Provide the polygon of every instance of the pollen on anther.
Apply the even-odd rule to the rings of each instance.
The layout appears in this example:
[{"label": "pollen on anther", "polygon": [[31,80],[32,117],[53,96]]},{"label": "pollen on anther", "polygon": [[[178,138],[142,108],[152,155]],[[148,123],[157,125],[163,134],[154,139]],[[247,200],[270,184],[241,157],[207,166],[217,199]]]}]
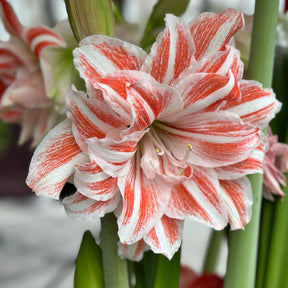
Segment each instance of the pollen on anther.
[{"label": "pollen on anther", "polygon": [[191,151],[193,151],[193,148],[191,144],[187,144],[188,149]]},{"label": "pollen on anther", "polygon": [[155,148],[155,152],[158,153],[160,153],[160,149],[159,148]]}]

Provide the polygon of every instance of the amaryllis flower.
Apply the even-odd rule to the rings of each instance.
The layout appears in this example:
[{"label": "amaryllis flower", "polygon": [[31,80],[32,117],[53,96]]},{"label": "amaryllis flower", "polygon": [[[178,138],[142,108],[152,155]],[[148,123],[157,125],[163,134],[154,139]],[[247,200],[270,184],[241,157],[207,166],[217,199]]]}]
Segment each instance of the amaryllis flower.
[{"label": "amaryllis flower", "polygon": [[[43,51],[49,47],[63,47],[66,45],[64,40],[54,31],[48,28],[44,27],[25,28],[19,21],[10,4],[4,0],[0,0],[0,6],[1,16],[4,26],[10,37],[9,42],[0,41],[0,119],[6,122],[19,123],[23,126],[19,142],[22,143],[32,136],[34,140],[32,144],[34,146],[41,141],[47,132],[58,123],[64,119],[55,109],[53,101],[47,97],[47,93],[52,89],[57,89],[52,84],[51,74],[47,73],[49,69],[46,63],[50,61],[46,58],[43,58]],[[54,54],[52,59],[50,56],[51,61],[56,59]],[[43,74],[43,66],[46,70]],[[67,91],[71,83],[66,88]]]},{"label": "amaryllis flower", "polygon": [[87,37],[80,42],[80,47],[74,50],[74,62],[87,86],[87,94],[72,87],[67,96],[67,119],[52,130],[37,148],[31,162],[27,183],[37,194],[58,199],[63,187],[68,180],[76,185],[76,192],[63,200],[68,215],[76,217],[101,217],[110,212],[114,212],[118,219],[119,235],[119,255],[139,260],[144,250],[151,248],[155,253],[161,253],[170,258],[180,246],[183,220],[187,218],[195,219],[218,229],[223,229],[229,220],[232,229],[242,228],[250,220],[252,200],[250,183],[246,177],[249,173],[261,172],[265,146],[264,137],[260,131],[281,107],[272,91],[263,89],[258,82],[241,80],[243,68],[238,51],[229,44],[232,35],[244,26],[242,14],[233,10],[227,10],[220,14],[204,13],[187,25],[173,15],[166,15],[166,27],[157,39],[148,55],[141,48],[121,40],[101,35]]},{"label": "amaryllis flower", "polygon": [[285,195],[280,186],[286,186],[286,176],[283,174],[288,172],[288,145],[283,143],[278,143],[278,135],[273,135],[270,127],[268,127],[267,135],[268,143],[268,149],[265,154],[263,180],[263,196],[268,199],[274,201],[273,195],[279,195],[282,199]]}]

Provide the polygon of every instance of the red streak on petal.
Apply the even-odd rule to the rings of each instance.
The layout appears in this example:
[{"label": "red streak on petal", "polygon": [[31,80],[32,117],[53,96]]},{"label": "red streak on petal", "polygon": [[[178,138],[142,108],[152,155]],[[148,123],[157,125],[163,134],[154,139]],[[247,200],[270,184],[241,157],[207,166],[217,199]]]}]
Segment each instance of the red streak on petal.
[{"label": "red streak on petal", "polygon": [[110,192],[114,190],[115,186],[116,184],[117,186],[117,178],[116,178],[108,177],[110,178],[93,183],[88,183],[87,186],[89,189],[94,190],[97,195],[105,194],[109,194]]},{"label": "red streak on petal", "polygon": [[151,70],[151,75],[158,81],[162,83],[167,72],[169,59],[170,57],[170,33],[168,30],[165,35],[163,35],[162,41],[158,48],[156,52],[156,55],[153,60]]},{"label": "red streak on petal", "polygon": [[92,123],[86,116],[78,107],[76,103],[72,99],[71,104],[70,111],[73,116],[73,123],[76,127],[84,139],[88,139],[93,137],[102,138],[105,136],[105,132],[96,126],[96,123]]},{"label": "red streak on petal", "polygon": [[42,178],[54,170],[61,166],[70,161],[81,152],[80,148],[79,148],[74,139],[73,135],[70,133],[66,133],[61,135],[61,137],[47,147],[45,151],[39,154],[38,157],[40,160],[43,156],[44,162],[43,160],[38,170],[39,172],[38,178]]},{"label": "red streak on petal", "polygon": [[121,46],[116,47],[106,43],[101,43],[103,44],[97,45],[97,50],[100,50],[102,54],[106,56],[110,61],[112,61],[115,66],[120,70],[138,70],[140,69],[137,57],[135,55],[131,54]]}]

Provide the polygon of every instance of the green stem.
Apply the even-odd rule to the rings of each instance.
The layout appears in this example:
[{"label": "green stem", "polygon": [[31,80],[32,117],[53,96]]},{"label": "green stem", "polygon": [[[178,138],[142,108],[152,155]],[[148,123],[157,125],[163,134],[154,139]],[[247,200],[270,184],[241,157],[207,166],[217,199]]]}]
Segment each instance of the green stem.
[{"label": "green stem", "polygon": [[274,217],[275,207],[274,203],[265,199],[264,198],[262,205],[261,221],[260,230],[259,242],[258,255],[257,267],[256,282],[256,288],[263,288],[265,279],[266,267],[268,256],[268,252],[270,248],[271,234]]},{"label": "green stem", "polygon": [[[250,176],[253,196],[253,210],[251,222],[245,226],[245,231],[234,231],[230,232],[228,246],[229,244],[229,250],[227,268],[227,272],[224,285],[225,288],[255,288],[256,265],[261,206],[262,192],[262,175],[256,174]],[[262,83],[263,87],[271,87],[272,79],[275,44],[279,2],[278,0],[256,0],[252,37],[248,74],[248,78],[256,80]]]},{"label": "green stem", "polygon": [[117,233],[118,229],[117,225],[116,218],[113,214],[106,214],[101,221],[101,240],[100,244],[102,251],[103,259],[103,266],[104,276],[105,288],[128,288],[130,284],[129,278],[128,271],[127,261],[119,258],[118,253],[118,248],[117,244],[119,239]]},{"label": "green stem", "polygon": [[180,248],[174,255],[172,259],[168,260],[165,256],[161,255],[162,254],[157,255],[157,260],[155,274],[155,278],[153,288],[178,288],[179,286],[180,264],[180,255],[181,253]]},{"label": "green stem", "polygon": [[203,269],[203,272],[208,273],[215,273],[219,258],[219,254],[221,246],[222,243],[225,238],[226,230],[217,231],[213,230],[212,229],[208,245],[208,248],[206,252]]},{"label": "green stem", "polygon": [[[265,286],[262,287],[268,288],[272,288],[283,287],[283,283],[279,283],[280,278],[280,274],[282,266],[283,253],[285,253],[285,247],[287,250],[287,238],[286,238],[288,226],[287,216],[288,206],[288,197],[284,197],[284,200],[282,201],[278,198],[276,201],[276,209],[275,214],[274,225],[272,230],[272,234],[271,245],[269,251],[269,257],[267,262]],[[285,193],[287,193],[288,189],[285,187]],[[287,271],[287,266],[285,268]]]}]

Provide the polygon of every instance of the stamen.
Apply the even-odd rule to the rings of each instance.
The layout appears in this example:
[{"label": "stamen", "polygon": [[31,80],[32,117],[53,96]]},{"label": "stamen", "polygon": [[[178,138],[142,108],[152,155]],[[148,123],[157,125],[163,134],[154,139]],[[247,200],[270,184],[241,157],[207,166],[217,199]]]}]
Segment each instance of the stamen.
[{"label": "stamen", "polygon": [[189,151],[193,151],[193,149],[192,145],[188,143],[187,145],[189,150]]}]

